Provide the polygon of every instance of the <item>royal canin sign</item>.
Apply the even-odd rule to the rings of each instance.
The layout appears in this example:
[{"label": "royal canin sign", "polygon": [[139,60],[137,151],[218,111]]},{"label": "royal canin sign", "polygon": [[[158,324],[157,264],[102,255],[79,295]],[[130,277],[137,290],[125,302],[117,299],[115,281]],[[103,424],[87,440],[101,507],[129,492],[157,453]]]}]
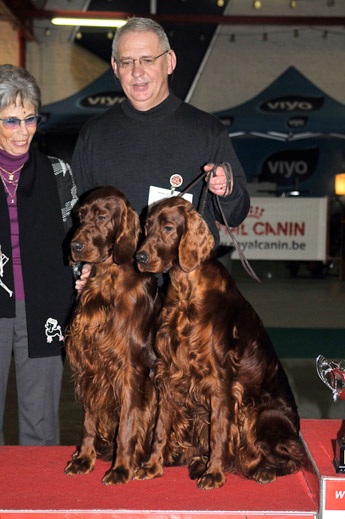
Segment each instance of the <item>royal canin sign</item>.
[{"label": "royal canin sign", "polygon": [[[263,198],[252,198],[249,214],[242,224],[232,230],[233,235],[247,258],[252,259],[303,260],[317,260],[324,261],[326,257],[327,215],[327,198]],[[225,226],[219,224],[220,239],[222,245],[232,245],[232,240]],[[237,260],[238,256],[235,251],[232,257]]]}]

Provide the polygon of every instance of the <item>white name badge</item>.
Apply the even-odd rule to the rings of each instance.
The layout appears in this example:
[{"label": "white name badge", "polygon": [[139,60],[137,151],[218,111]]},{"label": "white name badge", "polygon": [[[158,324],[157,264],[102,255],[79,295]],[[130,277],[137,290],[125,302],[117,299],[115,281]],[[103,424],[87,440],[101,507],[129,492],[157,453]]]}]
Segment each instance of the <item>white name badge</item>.
[{"label": "white name badge", "polygon": [[[173,197],[171,196],[176,196],[181,193],[180,192],[180,191],[173,190],[154,186],[150,186],[149,190],[148,203],[149,208],[151,205],[156,203],[163,199]],[[192,203],[193,199],[193,195],[190,193],[185,193],[182,197]]]}]

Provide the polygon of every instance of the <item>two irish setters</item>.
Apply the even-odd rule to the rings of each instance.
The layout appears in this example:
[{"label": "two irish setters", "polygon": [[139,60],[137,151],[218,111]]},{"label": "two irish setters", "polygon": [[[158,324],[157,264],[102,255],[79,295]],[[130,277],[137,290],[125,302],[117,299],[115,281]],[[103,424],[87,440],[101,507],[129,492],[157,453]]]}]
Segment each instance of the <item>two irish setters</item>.
[{"label": "two irish setters", "polygon": [[[73,261],[85,261],[93,265],[91,274],[79,297],[73,318],[66,337],[66,350],[75,377],[76,393],[83,406],[84,416],[81,444],[64,471],[69,474],[86,474],[92,470],[97,456],[112,461],[112,466],[102,480],[107,484],[125,483],[132,479],[151,479],[163,475],[163,466],[188,465],[190,475],[201,489],[214,489],[224,485],[226,472],[236,473],[260,483],[273,482],[277,476],[293,473],[303,466],[304,451],[299,435],[299,419],[294,398],[287,379],[260,318],[240,293],[226,268],[215,258],[213,238],[206,223],[189,202],[178,196],[166,199],[153,206],[146,222],[144,240],[138,251],[139,219],[122,193],[114,188],[99,188],[89,195],[79,212],[81,224],[70,245]],[[169,272],[170,282],[161,308],[154,273]]]}]

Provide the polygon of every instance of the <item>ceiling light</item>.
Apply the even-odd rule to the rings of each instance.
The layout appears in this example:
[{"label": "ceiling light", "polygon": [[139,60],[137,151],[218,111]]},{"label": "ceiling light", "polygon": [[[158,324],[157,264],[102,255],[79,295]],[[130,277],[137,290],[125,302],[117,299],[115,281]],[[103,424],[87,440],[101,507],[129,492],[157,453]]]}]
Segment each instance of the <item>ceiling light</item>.
[{"label": "ceiling light", "polygon": [[290,0],[290,6],[291,8],[295,8],[297,5],[297,0]]},{"label": "ceiling light", "polygon": [[254,0],[253,5],[254,8],[256,9],[260,9],[262,5],[262,2],[259,0]]},{"label": "ceiling light", "polygon": [[79,26],[104,27],[120,27],[126,23],[126,20],[112,19],[107,20],[105,19],[95,19],[75,18],[71,18],[62,17],[56,18],[51,19],[51,23],[55,25]]}]

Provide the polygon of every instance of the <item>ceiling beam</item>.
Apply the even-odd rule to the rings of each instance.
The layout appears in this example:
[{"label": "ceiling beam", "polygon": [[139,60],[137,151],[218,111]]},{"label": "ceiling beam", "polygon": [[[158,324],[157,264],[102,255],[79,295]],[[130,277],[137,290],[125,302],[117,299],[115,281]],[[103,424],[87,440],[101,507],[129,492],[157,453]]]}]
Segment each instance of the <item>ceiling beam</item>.
[{"label": "ceiling beam", "polygon": [[45,19],[50,19],[56,17],[64,17],[90,19],[90,18],[105,19],[127,19],[133,16],[140,16],[150,18],[162,23],[201,24],[242,25],[272,25],[295,26],[345,26],[345,17],[331,16],[263,16],[256,15],[254,16],[208,15],[185,15],[159,14],[155,15],[147,14],[124,12],[102,11],[82,11],[60,10],[35,10],[21,9],[21,14],[26,18],[32,19],[36,18]]},{"label": "ceiling beam", "polygon": [[35,41],[36,39],[33,32],[32,25],[32,21],[31,17],[27,18],[23,13],[23,10],[31,10],[35,12],[33,4],[30,0],[2,0],[0,3],[4,7],[2,7],[5,16],[1,19],[8,22],[12,23],[18,27],[22,35],[26,40]]}]

